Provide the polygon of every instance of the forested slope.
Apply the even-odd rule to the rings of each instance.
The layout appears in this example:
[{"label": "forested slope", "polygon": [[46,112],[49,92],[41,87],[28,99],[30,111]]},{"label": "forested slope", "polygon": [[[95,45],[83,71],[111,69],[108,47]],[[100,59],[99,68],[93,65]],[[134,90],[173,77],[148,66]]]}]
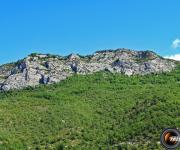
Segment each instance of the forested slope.
[{"label": "forested slope", "polygon": [[169,73],[144,75],[144,76],[137,75],[129,77],[124,75],[105,72],[101,72],[88,75],[75,75],[57,84],[49,85],[44,85],[34,88],[27,88],[23,90],[8,91],[0,94],[0,149],[9,149],[13,150],[24,149],[68,149],[83,150],[108,149],[118,148],[127,149],[162,149],[158,143],[160,135],[163,129],[167,127],[180,127],[180,68],[178,65],[177,69]]}]

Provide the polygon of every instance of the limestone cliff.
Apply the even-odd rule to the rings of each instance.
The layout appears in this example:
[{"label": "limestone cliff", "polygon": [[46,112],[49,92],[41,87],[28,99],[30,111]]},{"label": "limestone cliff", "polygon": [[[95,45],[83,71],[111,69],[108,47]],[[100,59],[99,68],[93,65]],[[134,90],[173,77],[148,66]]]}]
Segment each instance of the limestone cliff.
[{"label": "limestone cliff", "polygon": [[112,50],[96,51],[93,55],[83,56],[75,54],[71,54],[65,57],[55,55],[43,54],[32,54],[22,60],[15,63],[8,64],[0,66],[0,91],[4,90],[6,91],[12,89],[19,89],[30,86],[35,86],[41,84],[49,84],[58,82],[65,79],[70,76],[74,74],[83,74],[83,75],[100,71],[108,71],[114,73],[122,73],[128,75],[128,76],[138,74],[143,75],[153,73],[167,72],[172,70],[175,66],[175,62],[171,60],[165,59],[159,56],[151,51],[135,51],[127,49],[118,49],[116,50]]}]

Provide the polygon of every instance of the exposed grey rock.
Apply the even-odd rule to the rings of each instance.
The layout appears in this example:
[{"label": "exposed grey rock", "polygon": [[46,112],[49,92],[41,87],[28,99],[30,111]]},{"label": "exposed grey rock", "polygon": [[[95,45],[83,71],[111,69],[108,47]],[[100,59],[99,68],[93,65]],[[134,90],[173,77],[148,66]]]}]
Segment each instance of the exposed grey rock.
[{"label": "exposed grey rock", "polygon": [[6,91],[12,89],[19,89],[30,86],[35,86],[41,84],[49,84],[58,82],[65,79],[70,76],[74,74],[83,74],[83,75],[92,73],[100,71],[108,71],[114,73],[122,73],[128,76],[138,74],[143,75],[151,73],[157,73],[171,71],[175,66],[175,62],[171,60],[165,59],[159,56],[151,51],[135,51],[127,49],[118,49],[116,50],[111,50],[97,51],[92,55],[86,56],[82,56],[75,54],[71,54],[65,57],[53,55],[39,54],[32,54],[22,60],[15,63],[8,64],[6,65],[0,66],[0,90],[4,90]]}]

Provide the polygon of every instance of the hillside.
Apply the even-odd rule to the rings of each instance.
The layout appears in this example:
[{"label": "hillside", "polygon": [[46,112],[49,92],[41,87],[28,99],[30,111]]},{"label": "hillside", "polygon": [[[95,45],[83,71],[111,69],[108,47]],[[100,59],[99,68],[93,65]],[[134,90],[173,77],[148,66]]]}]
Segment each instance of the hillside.
[{"label": "hillside", "polygon": [[175,67],[175,62],[172,60],[166,59],[162,57],[151,51],[145,50],[147,51],[137,51],[126,49],[118,49],[116,50],[108,50],[96,51],[94,54],[86,56],[82,56],[78,54],[71,54],[67,56],[62,56],[46,54],[40,54],[34,53],[30,55],[25,58],[14,63],[6,64],[0,67],[0,91],[7,91],[13,89],[21,89],[25,87],[31,86],[33,87],[40,84],[49,84],[56,83],[76,74],[81,74],[85,75],[95,73],[95,72],[106,71],[113,73],[120,73],[125,74],[129,76],[134,75],[138,75],[136,74],[142,75],[154,73],[159,73],[172,71]]},{"label": "hillside", "polygon": [[171,72],[158,74],[138,75],[127,76],[122,74],[106,72],[98,72],[93,74],[83,75],[75,75],[57,84],[43,85],[35,88],[29,87],[25,89],[5,92],[0,92],[0,149],[4,150],[35,149],[47,150],[56,149],[78,150],[80,149],[85,150],[108,149],[112,149],[121,145],[123,149],[143,150],[144,149],[162,149],[158,143],[160,134],[165,127],[176,127],[180,126],[180,77],[180,67],[178,64],[176,69]]}]

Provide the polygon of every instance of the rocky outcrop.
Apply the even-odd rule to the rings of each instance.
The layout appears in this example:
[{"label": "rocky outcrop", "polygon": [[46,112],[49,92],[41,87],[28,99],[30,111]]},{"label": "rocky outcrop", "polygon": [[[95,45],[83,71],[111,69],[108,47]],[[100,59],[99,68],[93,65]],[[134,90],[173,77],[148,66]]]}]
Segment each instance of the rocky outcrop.
[{"label": "rocky outcrop", "polygon": [[29,55],[28,57],[22,60],[17,62],[18,63],[4,65],[0,67],[0,90],[6,91],[12,89],[19,89],[30,86],[35,86],[41,84],[49,84],[58,82],[65,79],[70,76],[74,74],[83,74],[83,75],[92,73],[100,71],[108,71],[114,73],[122,73],[128,75],[128,76],[138,74],[143,75],[151,73],[155,73],[171,71],[175,66],[175,62],[161,57],[151,51],[136,51],[125,49],[119,49],[115,50],[96,51],[93,55],[85,56],[81,56],[76,54],[72,54],[68,56],[64,57],[52,55],[34,54]]}]

